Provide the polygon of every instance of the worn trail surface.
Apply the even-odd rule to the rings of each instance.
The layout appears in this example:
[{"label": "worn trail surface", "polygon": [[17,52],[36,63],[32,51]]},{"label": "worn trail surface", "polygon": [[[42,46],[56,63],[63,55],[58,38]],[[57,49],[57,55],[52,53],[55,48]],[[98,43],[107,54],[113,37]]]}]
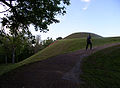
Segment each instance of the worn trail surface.
[{"label": "worn trail surface", "polygon": [[56,56],[57,57],[49,58],[49,59],[34,63],[21,67],[13,71],[8,74],[1,77],[0,78],[0,88],[79,88],[81,81],[79,78],[79,74],[83,72],[82,71],[80,68],[82,59],[97,51],[102,49],[105,48],[120,44],[120,43],[116,43],[114,44],[108,44],[103,46],[97,47],[95,47],[91,50],[86,51],[85,49],[80,50],[75,52],[70,53]]}]

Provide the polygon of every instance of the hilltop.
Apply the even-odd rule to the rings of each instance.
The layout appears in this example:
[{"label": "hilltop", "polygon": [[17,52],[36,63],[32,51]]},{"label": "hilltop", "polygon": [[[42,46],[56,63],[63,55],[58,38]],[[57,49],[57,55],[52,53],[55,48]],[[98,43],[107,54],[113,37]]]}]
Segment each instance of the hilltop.
[{"label": "hilltop", "polygon": [[92,38],[102,38],[102,36],[92,33],[86,32],[79,32],[71,34],[64,38],[64,39],[68,39],[81,38],[85,38],[89,35],[87,34],[91,34]]}]

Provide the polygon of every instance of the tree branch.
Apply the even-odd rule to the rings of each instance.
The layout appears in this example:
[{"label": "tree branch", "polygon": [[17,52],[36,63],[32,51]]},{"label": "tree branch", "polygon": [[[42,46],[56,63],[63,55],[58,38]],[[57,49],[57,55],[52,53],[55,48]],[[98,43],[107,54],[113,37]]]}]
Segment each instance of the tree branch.
[{"label": "tree branch", "polygon": [[6,12],[10,10],[10,8],[6,10],[1,12],[0,13],[2,13]]},{"label": "tree branch", "polygon": [[3,3],[0,3],[0,5],[5,6]]},{"label": "tree branch", "polygon": [[13,3],[11,2],[16,0],[10,0],[10,4],[4,0],[0,0],[0,1],[9,7],[10,7],[15,17],[16,15],[16,18],[18,14],[14,6],[13,7],[11,3]]},{"label": "tree branch", "polygon": [[4,0],[0,0],[2,2],[9,7],[13,9],[15,8],[10,4],[8,3]]}]

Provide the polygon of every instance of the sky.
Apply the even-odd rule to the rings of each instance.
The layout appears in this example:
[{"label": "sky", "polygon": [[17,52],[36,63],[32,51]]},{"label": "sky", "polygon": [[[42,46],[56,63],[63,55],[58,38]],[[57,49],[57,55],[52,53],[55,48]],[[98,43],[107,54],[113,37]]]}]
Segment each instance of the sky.
[{"label": "sky", "polygon": [[60,19],[60,23],[50,25],[49,27],[49,31],[46,33],[38,33],[37,31],[37,34],[40,34],[42,39],[44,39],[48,37],[52,37],[54,39],[58,37],[63,37],[67,36],[72,33],[79,32],[90,32],[95,33],[104,37],[107,37],[120,36],[120,0],[71,0],[71,5],[66,7],[67,13],[65,16],[59,16],[56,18]]},{"label": "sky", "polygon": [[38,30],[37,32],[33,31],[35,29],[31,26],[30,28],[31,32],[35,35],[41,35],[41,39],[43,40],[47,38],[48,37],[55,39],[58,37],[63,37],[63,38],[73,33],[80,32],[90,32],[95,33],[104,37],[107,37],[120,36],[120,0],[71,0],[71,5],[66,7],[66,9],[67,13],[63,16],[57,16],[57,17],[60,21],[60,23],[52,24],[49,27],[49,31],[46,33],[40,33]]}]

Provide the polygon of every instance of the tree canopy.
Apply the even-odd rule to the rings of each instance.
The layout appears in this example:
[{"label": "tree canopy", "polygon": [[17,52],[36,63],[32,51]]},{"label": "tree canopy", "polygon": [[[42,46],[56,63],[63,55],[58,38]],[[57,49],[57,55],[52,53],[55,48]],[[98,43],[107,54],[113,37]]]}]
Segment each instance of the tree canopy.
[{"label": "tree canopy", "polygon": [[2,25],[5,27],[10,28],[11,32],[15,34],[20,30],[18,29],[22,29],[22,31],[28,33],[26,34],[30,34],[30,30],[29,32],[28,28],[30,25],[31,23],[34,26],[36,31],[39,30],[42,32],[44,32],[48,31],[48,25],[52,24],[53,23],[57,23],[60,21],[56,19],[55,16],[59,14],[60,15],[64,15],[66,12],[65,7],[70,4],[70,0],[0,0],[0,5],[6,6],[9,8],[5,11],[2,12],[4,12],[8,11],[9,13],[10,14],[5,14],[5,17],[2,18]]},{"label": "tree canopy", "polygon": [[[29,27],[31,24],[33,25],[36,31],[40,30],[40,32],[45,32],[49,30],[47,26],[53,23],[57,23],[60,21],[55,18],[59,13],[59,15],[63,15],[67,12],[66,11],[65,7],[70,4],[70,0],[0,0],[0,7],[6,7],[5,11],[0,12],[0,14],[3,13],[4,13],[4,17],[1,18],[2,28],[0,30],[0,37],[5,41],[1,41],[0,39],[1,46],[5,48],[3,49],[6,50],[6,46],[8,49],[8,43],[11,47],[10,49],[12,53],[11,55],[12,57],[12,63],[16,62],[15,61],[15,57],[22,55],[21,52],[28,48],[24,47],[27,45],[28,47],[29,43],[26,43],[31,40],[33,44],[34,42],[33,40],[35,39],[31,32],[30,33]],[[9,29],[9,33],[8,34],[5,30],[8,28]],[[27,36],[27,40],[25,39]],[[7,40],[7,44],[6,42]]]}]

